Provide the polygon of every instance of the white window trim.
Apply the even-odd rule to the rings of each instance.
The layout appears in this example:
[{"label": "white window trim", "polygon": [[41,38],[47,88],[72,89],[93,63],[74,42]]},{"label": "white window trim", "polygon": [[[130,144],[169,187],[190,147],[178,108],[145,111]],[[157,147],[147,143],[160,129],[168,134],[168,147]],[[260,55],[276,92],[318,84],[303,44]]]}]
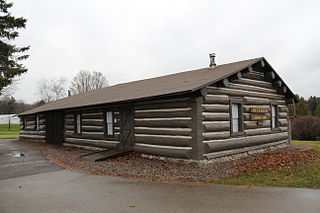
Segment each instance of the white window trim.
[{"label": "white window trim", "polygon": [[114,134],[114,115],[113,111],[106,111],[105,114],[105,134],[108,136],[113,136]]},{"label": "white window trim", "polygon": [[81,115],[82,114],[79,113],[75,114],[75,134],[81,134],[82,130],[81,119]]}]

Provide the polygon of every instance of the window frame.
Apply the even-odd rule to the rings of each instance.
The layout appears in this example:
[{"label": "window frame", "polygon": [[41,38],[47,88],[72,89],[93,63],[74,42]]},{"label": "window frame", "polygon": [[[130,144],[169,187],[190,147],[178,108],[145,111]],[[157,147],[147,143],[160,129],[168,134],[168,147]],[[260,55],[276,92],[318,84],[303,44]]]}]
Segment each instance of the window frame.
[{"label": "window frame", "polygon": [[[244,104],[243,98],[239,97],[232,97],[234,98],[230,98],[229,105],[230,124],[230,135],[231,137],[235,137],[244,136],[245,135],[244,128],[243,109],[243,102]],[[232,115],[233,117],[232,110],[232,106],[233,104],[237,104],[239,105],[238,112],[238,130],[237,132],[233,132],[233,122]]]},{"label": "window frame", "polygon": [[24,116],[23,119],[23,130],[25,131],[26,130],[27,120],[27,116]]},{"label": "window frame", "polygon": [[[104,123],[103,121],[104,132],[104,136],[108,138],[114,138],[115,134],[115,123],[114,110],[110,109],[108,109],[103,112],[103,119]],[[111,121],[112,119],[112,134],[109,134],[108,131],[107,115],[107,114],[109,112],[111,112],[112,117]]]},{"label": "window frame", "polygon": [[[74,113],[74,134],[77,135],[81,135],[82,133],[82,114],[80,113]],[[80,132],[76,131],[78,130],[77,126],[78,128],[77,124],[78,126],[77,118],[79,114],[80,123],[79,121],[80,128]]]},{"label": "window frame", "polygon": [[[276,131],[280,130],[279,115],[279,104],[276,102],[271,102],[270,107],[270,127],[272,131]],[[273,117],[272,116],[272,109],[274,105],[275,109],[275,127],[273,127],[272,122]]]}]

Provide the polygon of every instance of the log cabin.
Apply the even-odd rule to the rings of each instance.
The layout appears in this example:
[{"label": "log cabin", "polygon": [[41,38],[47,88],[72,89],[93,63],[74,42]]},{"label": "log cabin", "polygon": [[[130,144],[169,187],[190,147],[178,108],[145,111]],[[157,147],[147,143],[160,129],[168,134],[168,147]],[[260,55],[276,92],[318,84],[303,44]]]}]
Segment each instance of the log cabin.
[{"label": "log cabin", "polygon": [[115,85],[72,96],[48,103],[20,114],[21,124],[20,139],[38,140],[53,144],[71,144],[109,149],[129,149],[135,152],[151,155],[198,160],[208,160],[272,146],[290,143],[290,119],[288,106],[297,102],[297,98],[278,74],[263,57],[246,60],[220,65],[214,65],[214,55],[211,55],[211,63],[209,67],[148,79]]}]

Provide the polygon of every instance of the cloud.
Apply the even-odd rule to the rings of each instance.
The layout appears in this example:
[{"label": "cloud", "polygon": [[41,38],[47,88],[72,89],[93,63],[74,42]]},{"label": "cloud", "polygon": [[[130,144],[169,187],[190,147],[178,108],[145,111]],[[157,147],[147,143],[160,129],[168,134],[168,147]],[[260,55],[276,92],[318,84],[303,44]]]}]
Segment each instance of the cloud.
[{"label": "cloud", "polygon": [[36,101],[36,82],[42,78],[59,77],[63,76],[70,80],[80,69],[95,70],[103,72],[111,84],[119,83],[204,67],[209,65],[208,53],[217,52],[217,62],[221,64],[254,57],[264,56],[291,87],[293,91],[307,97],[311,95],[320,95],[320,90],[315,79],[320,79],[318,54],[320,45],[319,30],[316,20],[320,20],[320,15],[317,9],[320,5],[317,1],[311,1],[304,5],[299,1],[197,1],[180,0],[174,1],[149,1],[145,0],[129,1],[80,1],[72,0],[68,1],[56,0],[52,1],[18,0],[14,2],[14,14],[28,18],[27,29],[21,31],[21,36],[16,42],[21,45],[31,45],[30,58],[25,62],[30,71],[23,76],[15,97],[31,102]]}]

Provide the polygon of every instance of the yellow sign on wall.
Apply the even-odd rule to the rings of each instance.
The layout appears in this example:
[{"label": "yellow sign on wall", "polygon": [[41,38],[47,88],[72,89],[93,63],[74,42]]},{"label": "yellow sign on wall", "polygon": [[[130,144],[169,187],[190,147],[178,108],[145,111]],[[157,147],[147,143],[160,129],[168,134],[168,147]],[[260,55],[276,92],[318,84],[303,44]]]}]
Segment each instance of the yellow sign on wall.
[{"label": "yellow sign on wall", "polygon": [[269,116],[267,115],[251,115],[250,118],[252,120],[268,120],[269,118]]},{"label": "yellow sign on wall", "polygon": [[251,107],[250,110],[251,113],[268,113],[269,111],[269,109],[265,108],[259,108]]}]

